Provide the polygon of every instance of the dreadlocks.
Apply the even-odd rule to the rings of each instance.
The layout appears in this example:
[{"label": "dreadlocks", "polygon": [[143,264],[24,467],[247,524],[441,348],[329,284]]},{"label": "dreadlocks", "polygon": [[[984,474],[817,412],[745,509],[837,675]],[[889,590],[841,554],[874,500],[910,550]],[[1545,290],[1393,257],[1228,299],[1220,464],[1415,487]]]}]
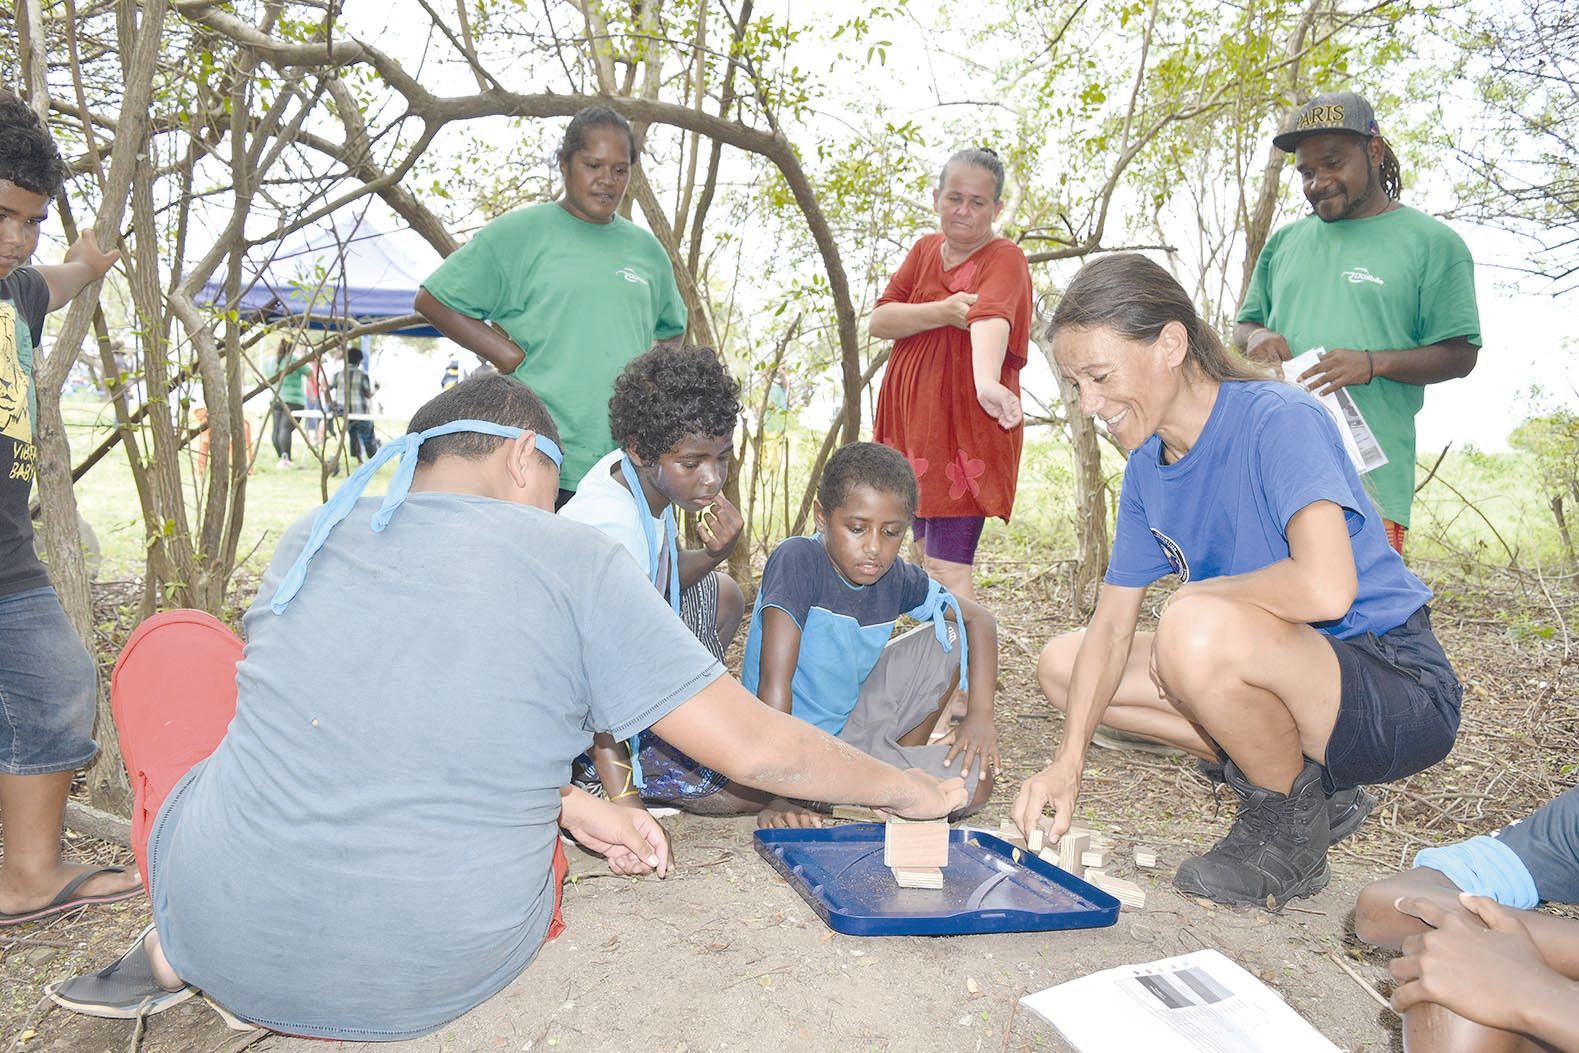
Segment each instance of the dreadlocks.
[{"label": "dreadlocks", "polygon": [[1388,198],[1394,201],[1399,200],[1401,191],[1401,171],[1399,161],[1387,140],[1378,134],[1377,137],[1382,147],[1382,157],[1379,168],[1379,175],[1384,192]]}]

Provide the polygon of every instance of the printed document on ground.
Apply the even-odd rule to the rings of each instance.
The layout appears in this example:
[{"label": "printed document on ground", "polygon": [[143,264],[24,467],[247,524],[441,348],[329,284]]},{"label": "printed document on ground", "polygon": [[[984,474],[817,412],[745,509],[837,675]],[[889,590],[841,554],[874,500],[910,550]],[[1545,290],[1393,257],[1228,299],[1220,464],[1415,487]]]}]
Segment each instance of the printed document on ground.
[{"label": "printed document on ground", "polygon": [[[1334,420],[1353,464],[1361,475],[1387,463],[1388,459],[1348,390],[1345,388],[1324,396],[1316,396]],[[1326,349],[1314,348],[1283,363],[1283,375],[1288,382],[1297,383],[1300,375],[1315,365]]]},{"label": "printed document on ground", "polygon": [[1208,949],[1154,962],[1105,970],[1025,996],[1020,1003],[1050,1022],[1079,1053],[1209,1053],[1340,1053],[1339,1048],[1321,1035],[1260,980],[1216,950]]}]

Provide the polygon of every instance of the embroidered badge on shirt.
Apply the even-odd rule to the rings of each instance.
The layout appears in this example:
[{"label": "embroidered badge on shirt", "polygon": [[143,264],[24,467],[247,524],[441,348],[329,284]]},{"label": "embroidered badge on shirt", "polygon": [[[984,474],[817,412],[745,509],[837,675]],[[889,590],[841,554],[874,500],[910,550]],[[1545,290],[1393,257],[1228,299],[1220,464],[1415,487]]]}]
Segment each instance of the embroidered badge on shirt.
[{"label": "embroidered badge on shirt", "polygon": [[1181,584],[1191,581],[1191,571],[1187,560],[1178,544],[1172,539],[1155,527],[1151,527],[1150,531],[1159,544],[1168,563],[1173,572],[1179,577]]}]

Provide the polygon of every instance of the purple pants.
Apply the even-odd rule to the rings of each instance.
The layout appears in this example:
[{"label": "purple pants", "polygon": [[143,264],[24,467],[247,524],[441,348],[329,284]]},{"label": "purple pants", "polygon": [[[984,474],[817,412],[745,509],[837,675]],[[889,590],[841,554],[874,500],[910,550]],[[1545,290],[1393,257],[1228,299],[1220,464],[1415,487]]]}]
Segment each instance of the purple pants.
[{"label": "purple pants", "polygon": [[986,517],[966,516],[962,517],[916,517],[912,525],[916,541],[922,544],[926,556],[958,564],[972,565]]}]

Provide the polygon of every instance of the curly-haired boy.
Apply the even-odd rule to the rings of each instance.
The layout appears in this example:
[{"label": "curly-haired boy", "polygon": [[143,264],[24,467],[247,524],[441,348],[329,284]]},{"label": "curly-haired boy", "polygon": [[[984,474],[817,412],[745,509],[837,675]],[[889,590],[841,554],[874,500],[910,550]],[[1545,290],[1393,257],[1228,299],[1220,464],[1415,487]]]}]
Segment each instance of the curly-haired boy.
[{"label": "curly-haired boy", "polygon": [[[740,413],[739,387],[711,348],[658,346],[629,363],[616,380],[609,406],[610,430],[619,447],[594,465],[559,515],[592,526],[621,542],[692,633],[721,660],[742,621],[745,606],[739,587],[718,568],[735,549],[743,528],[743,517],[722,492],[730,470],[734,433]],[[601,782],[612,799],[638,808],[645,801],[677,804],[692,812],[717,813],[713,803],[729,801],[723,812],[739,811],[733,799],[716,795],[727,779],[695,762],[648,732],[643,732],[633,761],[629,744],[598,735],[590,756],[578,761],[578,782]],[[680,549],[674,508],[699,514],[700,549]]]}]

